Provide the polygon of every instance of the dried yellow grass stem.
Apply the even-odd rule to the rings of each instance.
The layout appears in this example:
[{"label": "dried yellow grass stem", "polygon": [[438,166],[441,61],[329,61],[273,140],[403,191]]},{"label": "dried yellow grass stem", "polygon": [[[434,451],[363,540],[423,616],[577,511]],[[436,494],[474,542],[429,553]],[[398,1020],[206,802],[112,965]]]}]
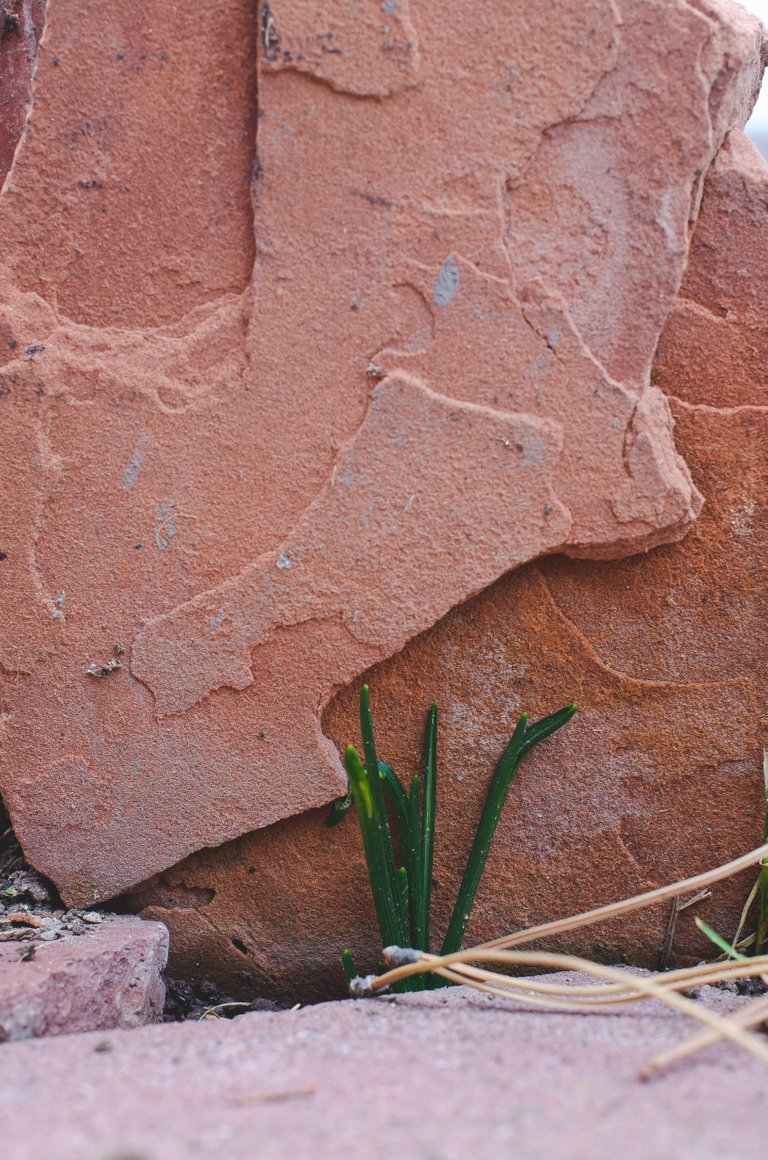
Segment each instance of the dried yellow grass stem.
[{"label": "dried yellow grass stem", "polygon": [[[719,1033],[709,1029],[657,1056],[644,1069],[644,1074],[648,1076],[695,1052],[713,1044],[719,1037]],[[755,1027],[768,1020],[768,996],[763,996],[726,1017],[723,1021],[745,1028]]]},{"label": "dried yellow grass stem", "polygon": [[[589,1010],[635,1001],[644,997],[641,993],[627,985],[628,972],[621,971],[622,983],[584,985],[578,984],[547,983],[540,980],[499,974],[475,967],[463,960],[449,968],[458,981],[471,985],[472,979],[482,983],[491,982],[505,988],[505,997],[511,996],[525,1002],[533,1002],[536,994],[545,996],[540,1005],[561,1007],[557,997],[567,997],[568,1009]],[[762,976],[768,966],[768,956],[762,956],[745,962],[730,961],[714,964],[705,964],[653,976],[660,988],[677,992],[738,978]],[[492,955],[493,961],[502,961],[502,955],[497,952]]]},{"label": "dried yellow grass stem", "polygon": [[[388,947],[383,956],[393,967],[383,975],[367,980],[368,993],[374,994],[416,973],[435,973],[450,981],[530,1005],[565,1011],[593,1011],[643,999],[655,999],[707,1026],[705,1031],[653,1060],[640,1074],[646,1076],[724,1037],[768,1064],[768,1046],[747,1030],[768,1019],[768,996],[728,1017],[719,1016],[679,993],[695,986],[763,975],[768,971],[768,954],[740,960],[706,964],[660,974],[637,975],[625,970],[596,963],[571,955],[540,951],[509,949],[515,946],[603,921],[688,893],[700,891],[768,858],[768,843],[718,868],[652,891],[567,918],[530,928],[445,957]],[[579,971],[601,981],[596,984],[563,984],[506,975],[478,964],[493,963],[510,967],[543,967],[555,970]]]}]

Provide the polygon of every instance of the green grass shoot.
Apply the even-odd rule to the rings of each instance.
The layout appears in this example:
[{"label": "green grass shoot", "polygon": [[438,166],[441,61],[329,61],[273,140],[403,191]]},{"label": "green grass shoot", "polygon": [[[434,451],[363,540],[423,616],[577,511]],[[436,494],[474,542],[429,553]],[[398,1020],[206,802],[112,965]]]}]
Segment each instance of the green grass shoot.
[{"label": "green grass shoot", "polygon": [[[375,742],[368,685],[361,690],[360,712],[363,758],[351,744],[343,754],[349,789],[347,796],[334,803],[326,825],[338,825],[354,802],[361,834],[371,890],[383,947],[398,946],[429,952],[431,943],[431,902],[436,821],[438,708],[434,702],[428,713],[423,776],[415,774],[407,790],[391,767],[379,759]],[[505,802],[522,761],[535,747],[568,722],[577,710],[573,703],[529,726],[527,714],[522,714],[492,776],[448,928],[441,947],[442,955],[459,951]],[[441,979],[414,974],[397,989],[421,989],[426,986],[444,985]],[[343,953],[343,966],[348,985],[356,974],[349,950]],[[766,871],[766,895],[768,899],[768,875]]]},{"label": "green grass shoot", "polygon": [[[707,938],[728,958],[742,960],[748,958],[742,951],[749,950],[754,957],[766,953],[768,937],[768,858],[763,858],[760,867],[760,872],[747,897],[743,907],[735,935],[730,943],[699,918],[695,919],[696,925]],[[768,751],[763,752],[764,807],[763,822],[763,845],[768,844]],[[753,933],[744,933],[757,902],[757,911]]]},{"label": "green grass shoot", "polygon": [[712,928],[708,924],[698,917],[695,917],[695,923],[699,930],[728,958],[738,961],[746,961],[747,957],[737,950]]}]

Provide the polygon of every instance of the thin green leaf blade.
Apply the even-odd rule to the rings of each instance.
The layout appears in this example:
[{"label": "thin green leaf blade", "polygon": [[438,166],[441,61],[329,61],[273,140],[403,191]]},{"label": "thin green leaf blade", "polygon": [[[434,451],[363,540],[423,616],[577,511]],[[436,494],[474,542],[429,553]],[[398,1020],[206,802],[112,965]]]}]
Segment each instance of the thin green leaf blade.
[{"label": "thin green leaf blade", "polygon": [[412,780],[409,798],[410,826],[409,874],[410,880],[410,945],[417,949],[426,950],[422,920],[423,908],[422,887],[421,840],[421,780],[416,773]]},{"label": "thin green leaf blade", "polygon": [[533,747],[567,722],[577,710],[572,704],[529,727],[527,714],[522,714],[492,776],[449,926],[441,950],[441,954],[452,954],[460,949],[497,826],[513,780],[523,760]]},{"label": "thin green leaf blade", "polygon": [[573,703],[540,720],[527,728],[522,748],[525,755],[542,741],[568,723],[577,711],[577,706]]},{"label": "thin green leaf blade", "polygon": [[384,801],[384,797],[380,779],[376,774],[380,768],[376,748],[370,702],[370,688],[366,684],[362,686],[360,700],[360,719],[366,767],[370,773],[370,786],[376,814],[379,819],[382,836],[382,855],[390,881],[390,888],[393,898],[397,898],[397,869],[393,846]]},{"label": "thin green leaf blade", "polygon": [[395,821],[402,864],[408,866],[408,855],[411,843],[410,826],[410,804],[403,785],[393,769],[386,762],[378,761],[379,775],[385,798],[391,805]]},{"label": "thin green leaf blade", "polygon": [[[403,919],[400,895],[400,885],[394,868],[394,854],[378,774],[371,779],[354,746],[348,746],[343,758],[357,812],[378,925],[384,945],[402,945],[407,939],[407,928]],[[374,786],[380,796],[377,801],[373,790]]]},{"label": "thin green leaf blade", "polygon": [[[762,861],[760,874],[759,909],[755,935],[754,954],[759,955],[764,952],[768,938],[768,857]],[[765,807],[763,833],[763,843],[768,845],[768,751],[763,752],[763,773],[765,796]]]},{"label": "thin green leaf blade", "polygon": [[400,888],[400,903],[403,914],[407,915],[409,904],[409,884],[407,868],[403,866],[398,869],[398,877]]},{"label": "thin green leaf blade", "polygon": [[427,725],[425,766],[424,770],[420,852],[421,865],[420,872],[420,881],[418,894],[420,906],[418,925],[423,946],[419,948],[428,951],[430,944],[430,924],[435,832],[436,806],[438,711],[437,703],[433,702],[430,708]]},{"label": "thin green leaf blade", "polygon": [[739,952],[703,920],[697,916],[694,921],[699,930],[723,953],[729,958],[738,961],[746,961],[747,957]]},{"label": "thin green leaf blade", "polygon": [[348,989],[356,976],[357,978],[357,972],[352,955],[349,949],[344,949],[342,953],[342,965]]}]

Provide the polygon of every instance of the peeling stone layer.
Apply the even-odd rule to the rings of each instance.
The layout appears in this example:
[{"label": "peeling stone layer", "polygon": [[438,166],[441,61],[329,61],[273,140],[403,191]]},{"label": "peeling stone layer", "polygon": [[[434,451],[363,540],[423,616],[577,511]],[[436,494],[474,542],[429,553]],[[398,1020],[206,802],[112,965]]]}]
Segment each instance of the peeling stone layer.
[{"label": "peeling stone layer", "polygon": [[[118,16],[102,5],[49,0],[28,127],[0,198],[4,269],[0,290],[0,435],[8,498],[2,514],[3,793],[28,856],[69,897],[106,898],[193,853],[325,803],[343,788],[341,768],[320,716],[335,692],[511,570],[550,553],[612,559],[680,540],[698,513],[702,499],[674,446],[668,401],[649,381],[650,360],[681,280],[704,177],[729,127],[744,121],[759,78],[760,32],[734,5],[593,0],[577,5],[504,6],[483,15],[467,0],[440,11],[403,2],[395,9],[278,0],[255,15],[246,0],[228,0],[201,20],[183,5],[136,5]],[[258,138],[254,97],[259,40]]]}]

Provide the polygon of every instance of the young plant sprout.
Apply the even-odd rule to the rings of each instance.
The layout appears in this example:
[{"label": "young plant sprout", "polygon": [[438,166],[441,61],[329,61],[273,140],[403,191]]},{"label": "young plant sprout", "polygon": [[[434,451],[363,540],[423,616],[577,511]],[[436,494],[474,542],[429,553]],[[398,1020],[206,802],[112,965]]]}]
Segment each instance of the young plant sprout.
[{"label": "young plant sprout", "polygon": [[[352,745],[344,753],[350,793],[335,805],[327,824],[336,824],[355,801],[360,824],[375,907],[383,942],[383,971],[363,978],[357,976],[349,950],[343,952],[343,963],[351,994],[362,997],[457,983],[537,1008],[584,1012],[613,1010],[625,1004],[652,998],[703,1025],[701,1032],[662,1052],[641,1069],[643,1079],[725,1038],[768,1065],[768,1045],[750,1031],[768,1021],[768,994],[763,994],[724,1018],[688,996],[692,987],[754,978],[768,984],[768,754],[764,755],[765,806],[763,844],[727,864],[639,895],[502,936],[480,946],[461,949],[467,922],[502,808],[515,774],[528,751],[568,721],[577,709],[572,704],[530,727],[523,714],[494,772],[449,927],[439,955],[429,951],[429,915],[435,810],[437,710],[433,704],[429,717],[424,780],[414,777],[408,794],[389,766],[377,760],[367,686],[361,693],[361,717],[365,764]],[[519,947],[691,894],[696,902],[710,895],[710,886],[758,864],[761,872],[744,906],[738,931],[731,944],[699,918],[696,925],[722,953],[724,961],[702,963],[697,966],[640,975],[568,954]],[[592,977],[593,982],[549,980],[529,976],[536,969],[578,972]],[[740,937],[754,902],[758,902],[754,935]],[[385,801],[391,803],[399,854],[395,851]],[[525,978],[507,972],[525,969]]]},{"label": "young plant sprout", "polygon": [[[423,779],[415,774],[407,791],[391,767],[377,758],[368,685],[362,686],[360,708],[363,759],[351,744],[343,754],[349,783],[348,797],[335,803],[326,824],[336,825],[355,801],[382,946],[406,946],[429,953],[431,937],[430,925],[436,806],[438,709],[434,702],[429,711]],[[454,909],[441,949],[442,956],[459,951],[500,817],[513,780],[524,759],[538,744],[568,722],[577,710],[573,703],[531,725],[523,713],[493,773]],[[446,981],[419,973],[404,980],[398,990],[420,990],[427,986],[443,986]],[[341,956],[349,985],[357,976],[349,950]],[[387,806],[391,812],[395,842]]]}]

